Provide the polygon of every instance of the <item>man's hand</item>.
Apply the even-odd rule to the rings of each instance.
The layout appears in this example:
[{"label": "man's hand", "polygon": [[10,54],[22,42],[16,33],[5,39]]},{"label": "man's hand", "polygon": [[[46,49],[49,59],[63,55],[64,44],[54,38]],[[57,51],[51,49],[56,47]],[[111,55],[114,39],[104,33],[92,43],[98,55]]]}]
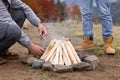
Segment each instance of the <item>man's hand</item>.
[{"label": "man's hand", "polygon": [[41,47],[33,43],[27,48],[34,54],[40,56],[44,53],[44,49]]},{"label": "man's hand", "polygon": [[47,31],[45,27],[40,23],[38,25],[38,29],[40,33],[41,39],[45,39],[47,34]]}]

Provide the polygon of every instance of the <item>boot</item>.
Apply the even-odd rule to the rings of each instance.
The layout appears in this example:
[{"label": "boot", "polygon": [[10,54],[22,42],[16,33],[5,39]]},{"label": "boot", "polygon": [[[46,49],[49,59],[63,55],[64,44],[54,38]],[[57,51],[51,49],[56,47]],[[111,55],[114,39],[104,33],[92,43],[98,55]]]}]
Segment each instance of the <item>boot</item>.
[{"label": "boot", "polygon": [[115,54],[115,50],[112,46],[113,37],[111,36],[110,36],[106,39],[104,39],[104,44],[105,52],[108,54],[114,55]]},{"label": "boot", "polygon": [[76,51],[80,51],[90,49],[94,47],[93,39],[89,39],[91,38],[87,36],[83,36],[83,43],[81,45],[77,46],[74,47]]},{"label": "boot", "polygon": [[18,54],[13,54],[7,50],[5,51],[0,51],[0,56],[5,59],[18,59],[19,58]]},{"label": "boot", "polygon": [[4,58],[0,57],[0,65],[1,65],[7,62],[6,61]]}]

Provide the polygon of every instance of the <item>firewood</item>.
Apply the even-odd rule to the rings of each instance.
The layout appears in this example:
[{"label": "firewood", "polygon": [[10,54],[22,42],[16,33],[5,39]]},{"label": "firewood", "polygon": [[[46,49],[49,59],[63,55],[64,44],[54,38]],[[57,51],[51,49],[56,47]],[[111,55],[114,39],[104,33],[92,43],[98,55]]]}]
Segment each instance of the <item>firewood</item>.
[{"label": "firewood", "polygon": [[49,53],[46,59],[44,60],[47,61],[48,61],[54,52],[57,48],[59,44],[59,41],[57,39],[56,42],[54,43],[56,43],[52,49],[51,48],[51,52],[50,50]]},{"label": "firewood", "polygon": [[41,58],[42,59],[44,59],[45,61],[49,61],[54,65],[58,65],[56,64],[61,65],[70,65],[80,63],[81,61],[78,56],[76,52],[68,38],[62,38],[62,40],[52,40],[48,46],[45,52]]},{"label": "firewood", "polygon": [[64,65],[63,56],[62,44],[61,42],[60,49],[59,58],[59,62],[57,62],[61,65]]},{"label": "firewood", "polygon": [[64,44],[62,43],[63,55],[63,59],[65,63],[65,65],[71,65],[72,64],[70,60],[69,56],[67,52]]},{"label": "firewood", "polygon": [[82,62],[81,61],[77,54],[77,53],[73,47],[70,41],[69,42],[69,38],[67,38],[63,37],[62,39],[68,42],[73,52],[73,54],[78,63]]},{"label": "firewood", "polygon": [[45,59],[45,58],[50,50],[52,49],[55,44],[55,40],[52,40],[48,46],[44,53],[41,57],[41,59]]},{"label": "firewood", "polygon": [[67,50],[69,56],[71,61],[72,61],[73,64],[77,64],[77,62],[73,54],[73,51],[72,51],[70,46],[69,45],[66,41],[63,41]]},{"label": "firewood", "polygon": [[70,41],[68,41],[68,43],[70,46],[74,56],[78,63],[82,62],[81,61],[77,54],[77,53],[73,47]]},{"label": "firewood", "polygon": [[56,53],[56,52],[55,51],[49,60],[52,64],[54,57],[55,59]]},{"label": "firewood", "polygon": [[54,61],[55,59],[54,64],[58,64],[59,60],[60,48],[60,42],[58,42],[59,45],[56,50],[56,55]]}]

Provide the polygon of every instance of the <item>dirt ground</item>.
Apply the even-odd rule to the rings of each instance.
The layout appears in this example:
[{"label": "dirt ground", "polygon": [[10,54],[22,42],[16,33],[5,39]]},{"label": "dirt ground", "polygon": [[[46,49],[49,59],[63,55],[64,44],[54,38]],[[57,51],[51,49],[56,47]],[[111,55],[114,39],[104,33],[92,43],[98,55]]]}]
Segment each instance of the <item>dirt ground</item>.
[{"label": "dirt ground", "polygon": [[[117,55],[113,56],[103,55],[99,56],[97,55],[100,60],[100,66],[97,70],[91,71],[72,72],[70,72],[61,74],[52,72],[43,71],[40,69],[37,70],[33,69],[30,67],[21,63],[20,59],[16,60],[8,60],[8,62],[6,64],[2,65],[0,65],[0,80],[120,80],[120,57]],[[61,36],[66,36],[70,38],[73,44],[74,45],[78,44],[80,40],[80,36],[74,35],[73,36],[71,30],[75,27],[69,27],[69,25],[66,27],[63,26],[63,24],[60,24],[61,27],[58,27],[58,24],[46,23],[48,24],[44,24],[48,29],[49,32],[48,33],[50,36],[48,40],[50,41],[53,38],[58,38],[58,34],[61,38]],[[24,29],[24,30],[28,35],[33,42],[37,44],[40,44],[40,41],[39,34],[36,28],[31,26],[27,28],[29,29]],[[23,48],[22,46],[17,43],[12,47],[10,49],[11,52],[19,54],[20,58],[24,56],[28,53],[27,49]],[[41,42],[41,45],[46,45],[44,41],[43,44]],[[94,54],[90,52],[89,54]],[[51,32],[51,36],[50,34]]]}]

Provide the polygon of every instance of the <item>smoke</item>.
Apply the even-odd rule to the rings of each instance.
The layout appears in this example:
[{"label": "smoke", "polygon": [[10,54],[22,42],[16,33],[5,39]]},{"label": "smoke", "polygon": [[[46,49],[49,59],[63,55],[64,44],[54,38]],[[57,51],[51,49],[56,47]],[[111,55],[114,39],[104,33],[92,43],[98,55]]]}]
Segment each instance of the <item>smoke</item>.
[{"label": "smoke", "polygon": [[[46,48],[50,42],[51,40],[56,39],[61,39],[63,37],[68,37],[68,36],[70,29],[66,28],[69,27],[61,24],[63,23],[47,23],[43,25],[47,28],[48,34],[46,38],[47,39],[42,40],[44,39],[41,39],[41,46],[44,48]],[[67,23],[66,22],[66,24],[67,24]]]}]

